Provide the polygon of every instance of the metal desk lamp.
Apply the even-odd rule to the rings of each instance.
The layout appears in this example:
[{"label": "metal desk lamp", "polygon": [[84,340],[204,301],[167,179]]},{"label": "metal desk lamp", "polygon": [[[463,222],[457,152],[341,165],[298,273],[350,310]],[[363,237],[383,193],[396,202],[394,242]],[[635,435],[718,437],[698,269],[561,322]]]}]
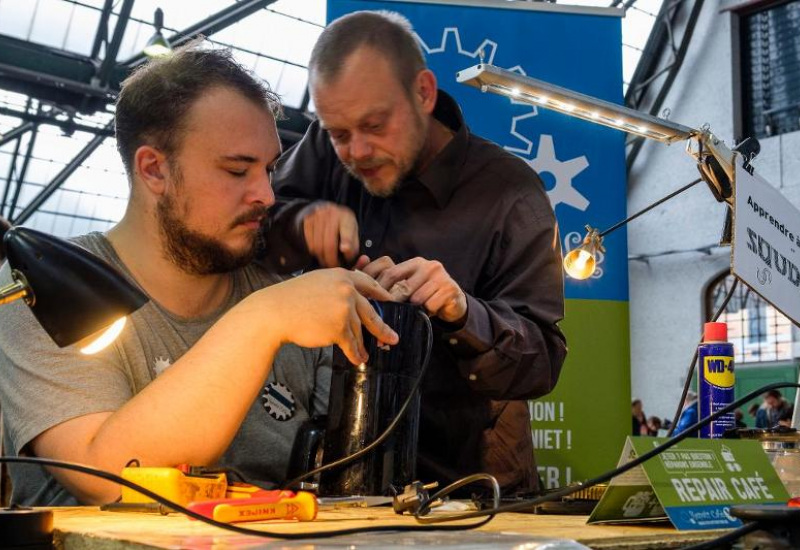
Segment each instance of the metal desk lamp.
[{"label": "metal desk lamp", "polygon": [[3,239],[3,245],[14,282],[0,289],[0,305],[22,298],[31,309],[37,320],[58,346],[63,347],[78,343],[83,353],[95,353],[117,337],[124,326],[126,316],[138,309],[148,301],[148,297],[107,263],[76,244],[27,228],[15,227],[8,230]]},{"label": "metal desk lamp", "polygon": [[[107,263],[77,245],[32,229],[16,227],[7,230],[3,239],[3,248],[12,273],[13,282],[0,289],[0,305],[22,298],[31,309],[36,319],[59,347],[77,344],[84,354],[95,353],[111,343],[123,329],[126,316],[138,309],[148,301],[148,297]],[[52,534],[52,511],[18,509],[0,509],[0,548],[51,548]]]}]

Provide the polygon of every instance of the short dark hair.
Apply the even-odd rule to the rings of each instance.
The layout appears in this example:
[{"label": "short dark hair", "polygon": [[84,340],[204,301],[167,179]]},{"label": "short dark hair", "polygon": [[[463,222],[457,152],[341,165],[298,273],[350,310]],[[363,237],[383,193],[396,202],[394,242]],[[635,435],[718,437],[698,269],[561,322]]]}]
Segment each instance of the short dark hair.
[{"label": "short dark hair", "polygon": [[262,105],[277,117],[281,111],[279,98],[266,83],[256,78],[246,69],[234,60],[230,50],[203,48],[201,41],[194,41],[165,57],[152,60],[136,69],[123,83],[116,105],[115,119],[117,147],[129,176],[133,174],[133,157],[139,147],[149,142],[167,154],[172,154],[179,148],[185,127],[186,116],[193,105],[207,90],[217,87],[228,87],[238,92],[258,105]]},{"label": "short dark hair", "polygon": [[410,91],[418,73],[426,68],[423,52],[415,36],[413,28],[407,18],[395,12],[382,10],[380,11],[359,11],[338,18],[325,28],[313,48],[309,64],[310,79],[312,83],[318,79],[326,81],[335,80],[339,74],[344,60],[361,47],[369,47],[384,56],[396,70],[400,81],[406,90]]},{"label": "short dark hair", "polygon": [[765,397],[771,397],[775,399],[782,399],[782,394],[779,390],[773,389],[774,390],[770,390],[766,393]]}]

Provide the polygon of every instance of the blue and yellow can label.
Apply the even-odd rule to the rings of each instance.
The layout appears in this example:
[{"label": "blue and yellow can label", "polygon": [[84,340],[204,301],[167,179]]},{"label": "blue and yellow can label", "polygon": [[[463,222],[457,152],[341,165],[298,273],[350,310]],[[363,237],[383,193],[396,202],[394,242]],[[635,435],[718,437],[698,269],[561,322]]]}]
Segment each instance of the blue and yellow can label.
[{"label": "blue and yellow can label", "polygon": [[735,383],[734,368],[734,361],[732,357],[728,356],[707,356],[703,358],[703,373],[705,381],[716,387],[726,389],[733,388]]}]

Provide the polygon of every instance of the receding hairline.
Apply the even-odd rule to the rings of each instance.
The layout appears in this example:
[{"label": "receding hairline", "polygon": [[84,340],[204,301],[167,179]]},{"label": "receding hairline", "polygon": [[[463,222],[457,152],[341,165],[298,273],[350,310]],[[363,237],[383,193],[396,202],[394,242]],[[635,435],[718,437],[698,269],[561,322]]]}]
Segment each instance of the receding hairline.
[{"label": "receding hairline", "polygon": [[[257,108],[267,114],[269,119],[276,123],[280,115],[275,112],[272,104],[267,100],[262,101],[248,95],[234,85],[224,82],[216,82],[211,84],[206,88],[194,99],[188,107],[184,122],[189,121],[197,105],[210,95],[219,92],[229,92],[243,99],[247,103]],[[227,108],[227,105],[222,105],[221,108]]]},{"label": "receding hairline", "polygon": [[[226,91],[234,94],[242,99],[247,103],[255,107],[267,115],[271,125],[277,125],[277,117],[272,104],[268,101],[258,101],[231,84],[221,82],[217,82],[212,84],[193,100],[187,109],[179,124],[175,127],[174,141],[175,151],[179,150],[183,147],[184,141],[188,133],[192,131],[198,131],[195,121],[198,105],[211,94],[221,91]],[[230,107],[227,105],[222,105],[223,110]],[[213,102],[212,105],[217,106]]]},{"label": "receding hairline", "polygon": [[406,88],[410,88],[416,75],[427,68],[424,54],[409,20],[400,13],[385,10],[373,11],[364,10],[347,14],[333,21],[324,29],[312,51],[309,66],[309,84],[316,80],[332,84],[341,74],[345,61],[364,48],[368,48],[377,53],[394,69],[401,84]]},{"label": "receding hairline", "polygon": [[321,91],[317,88],[335,86],[341,82],[345,75],[347,66],[356,55],[365,52],[371,52],[385,62],[394,80],[405,94],[409,96],[413,93],[413,83],[418,75],[422,72],[430,69],[426,66],[422,66],[414,75],[414,80],[408,85],[404,80],[402,75],[398,72],[391,56],[367,43],[363,43],[347,55],[334,73],[328,72],[320,74],[309,68],[308,87],[312,97]]}]

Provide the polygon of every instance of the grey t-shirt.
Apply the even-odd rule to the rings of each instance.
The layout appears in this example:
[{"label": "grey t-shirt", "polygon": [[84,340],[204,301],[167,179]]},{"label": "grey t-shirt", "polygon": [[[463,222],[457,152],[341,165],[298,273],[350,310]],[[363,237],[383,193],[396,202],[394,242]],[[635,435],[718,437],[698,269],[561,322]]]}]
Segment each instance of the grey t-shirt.
[{"label": "grey t-shirt", "polygon": [[[130,316],[123,332],[112,345],[93,356],[82,355],[74,347],[58,348],[36,321],[29,308],[19,300],[0,309],[0,398],[4,427],[5,454],[26,455],[31,450],[25,447],[36,437],[48,429],[70,419],[89,414],[117,410],[192,347],[203,334],[228,310],[252,292],[280,281],[279,277],[254,264],[233,272],[232,292],[222,307],[204,318],[179,318],[152,301]],[[220,460],[220,465],[234,467],[252,481],[268,486],[284,480],[291,448],[298,428],[309,417],[327,411],[331,349],[306,349],[287,344],[280,349],[268,378],[230,446]],[[12,465],[13,502],[22,505],[75,505],[78,501],[51,476],[38,466]],[[107,239],[99,232],[74,239],[79,244],[107,261],[130,279],[134,280]],[[0,285],[11,281],[7,262],[0,271]]]}]

